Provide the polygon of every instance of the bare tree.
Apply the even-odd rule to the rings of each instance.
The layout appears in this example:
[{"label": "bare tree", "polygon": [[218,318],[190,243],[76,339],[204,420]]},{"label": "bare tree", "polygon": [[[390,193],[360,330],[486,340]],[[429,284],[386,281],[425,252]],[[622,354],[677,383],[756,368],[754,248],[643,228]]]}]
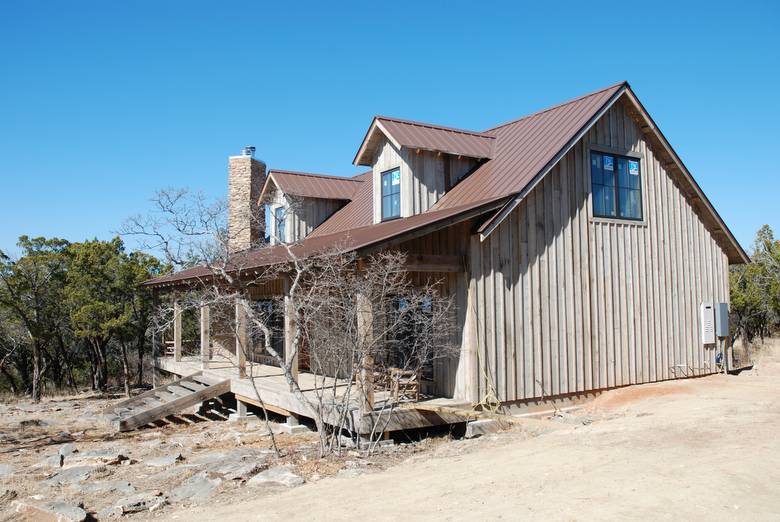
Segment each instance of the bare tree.
[{"label": "bare tree", "polygon": [[[204,269],[176,298],[183,310],[207,305],[218,313],[213,316],[237,338],[236,349],[242,351],[258,402],[264,405],[263,396],[252,372],[258,355],[280,367],[291,392],[305,408],[318,430],[321,455],[341,449],[342,432],[369,432],[367,451],[372,451],[377,434],[384,432],[396,407],[405,400],[416,400],[423,375],[430,372],[434,360],[453,354],[453,301],[440,291],[440,280],[416,280],[405,270],[406,258],[402,252],[388,251],[362,258],[337,244],[326,250],[299,255],[296,246],[270,235],[277,253],[274,263],[259,267],[249,263],[244,253],[229,255],[230,240],[224,220],[224,204],[209,204],[200,196],[191,196],[185,191],[163,191],[154,198],[156,211],[150,216],[128,220],[124,232],[141,238],[145,247],[161,253],[176,267],[199,265]],[[287,292],[259,302],[251,300],[253,289],[267,287],[282,280]],[[169,304],[161,307],[156,322],[163,328],[170,326],[174,312]],[[305,387],[298,376],[298,360],[306,359],[308,370]],[[295,205],[289,205],[286,212],[295,212]],[[232,308],[240,312],[231,316]]]}]

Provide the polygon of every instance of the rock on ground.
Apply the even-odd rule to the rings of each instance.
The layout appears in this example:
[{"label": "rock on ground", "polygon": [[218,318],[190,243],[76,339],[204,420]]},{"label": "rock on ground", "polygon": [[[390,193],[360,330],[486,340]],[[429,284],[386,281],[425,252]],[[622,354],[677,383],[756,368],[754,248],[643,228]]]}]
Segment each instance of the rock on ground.
[{"label": "rock on ground", "polygon": [[165,467],[171,465],[184,459],[181,453],[177,453],[169,455],[152,459],[145,461],[146,466],[153,467]]},{"label": "rock on ground", "polygon": [[15,512],[24,519],[36,522],[82,522],[86,520],[87,514],[82,507],[58,501],[36,504],[24,502],[17,502]]},{"label": "rock on ground", "polygon": [[204,472],[193,476],[178,487],[172,490],[170,496],[170,500],[179,502],[184,500],[197,501],[201,501],[209,498],[215,491],[217,487],[221,484],[222,480],[218,478],[209,478],[207,473]]},{"label": "rock on ground", "polygon": [[104,518],[110,516],[120,516],[126,514],[154,510],[166,503],[166,499],[160,491],[151,491],[120,499],[112,504],[113,505],[100,513],[98,518]]},{"label": "rock on ground", "polygon": [[50,478],[43,481],[43,484],[50,486],[56,486],[76,484],[86,480],[97,473],[105,471],[105,467],[93,466],[77,466],[60,471]]},{"label": "rock on ground", "polygon": [[287,487],[294,487],[304,484],[304,479],[292,472],[289,466],[276,466],[260,473],[256,475],[247,482],[247,485],[252,486],[280,485]]},{"label": "rock on ground", "polygon": [[93,483],[86,484],[81,487],[82,491],[88,493],[107,493],[116,492],[124,494],[131,494],[135,492],[135,487],[130,482],[123,480],[106,480],[104,481],[97,481]]},{"label": "rock on ground", "polygon": [[14,466],[13,466],[9,464],[0,464],[0,478],[7,477],[13,474],[15,470]]}]

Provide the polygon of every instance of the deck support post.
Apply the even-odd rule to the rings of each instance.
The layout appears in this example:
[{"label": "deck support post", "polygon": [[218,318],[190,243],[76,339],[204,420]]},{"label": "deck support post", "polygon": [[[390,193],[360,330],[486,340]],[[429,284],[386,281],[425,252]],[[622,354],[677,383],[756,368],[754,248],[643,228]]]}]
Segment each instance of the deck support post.
[{"label": "deck support post", "polygon": [[[374,385],[373,380],[374,364],[373,355],[365,352],[361,357],[358,377],[359,381],[359,392],[361,396],[361,414],[366,414],[372,412],[374,408]],[[361,344],[369,345],[373,335],[373,315],[372,304],[368,298],[362,293],[358,292],[356,296],[358,337],[367,341]]]},{"label": "deck support post", "polygon": [[202,303],[200,309],[200,347],[201,369],[208,369],[211,356],[210,351],[210,310],[209,305]]},{"label": "deck support post", "polygon": [[[295,311],[291,296],[289,295],[290,291],[290,281],[287,279],[284,280],[284,350],[285,364],[289,367],[292,378],[297,384],[299,381],[299,359],[297,351],[294,346],[294,340],[296,324],[295,323]],[[290,390],[292,392],[293,387],[291,383]]]},{"label": "deck support post", "polygon": [[180,302],[176,299],[173,304],[174,312],[174,360],[178,362],[182,360],[182,311]]},{"label": "deck support post", "polygon": [[246,306],[245,299],[237,297],[235,305],[236,338],[235,349],[235,360],[238,371],[238,378],[246,378],[246,354],[249,347],[249,340],[247,324],[248,320],[245,307]]}]

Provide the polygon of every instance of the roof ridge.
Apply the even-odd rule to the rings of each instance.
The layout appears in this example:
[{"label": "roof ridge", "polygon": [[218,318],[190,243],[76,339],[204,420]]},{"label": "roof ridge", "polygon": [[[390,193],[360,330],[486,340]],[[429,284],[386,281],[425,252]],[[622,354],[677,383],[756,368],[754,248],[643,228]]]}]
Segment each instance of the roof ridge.
[{"label": "roof ridge", "polygon": [[332,180],[340,180],[356,182],[362,183],[362,181],[354,178],[357,176],[347,176],[331,175],[315,173],[311,173],[299,171],[295,171],[279,169],[269,169],[269,175],[275,173],[310,177],[314,177]]},{"label": "roof ridge", "polygon": [[584,99],[601,93],[608,90],[628,84],[625,80],[603,88],[577,97],[569,100],[523,116],[487,129],[485,132],[494,131],[501,128],[521,121],[532,117],[540,115],[553,110],[558,109],[570,104],[580,101]]},{"label": "roof ridge", "polygon": [[380,115],[376,115],[375,118],[379,120],[386,120],[404,124],[412,125],[434,129],[442,130],[480,137],[494,139],[495,137],[484,132],[469,130],[467,129],[457,128],[423,122],[392,117]]}]

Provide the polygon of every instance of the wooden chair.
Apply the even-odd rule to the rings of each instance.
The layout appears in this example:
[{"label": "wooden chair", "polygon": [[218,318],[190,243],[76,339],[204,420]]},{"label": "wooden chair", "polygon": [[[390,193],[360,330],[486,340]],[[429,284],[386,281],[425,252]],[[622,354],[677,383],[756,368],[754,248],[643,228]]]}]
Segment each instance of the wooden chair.
[{"label": "wooden chair", "polygon": [[417,371],[405,370],[398,368],[389,368],[389,377],[391,392],[394,401],[398,402],[402,400],[407,400],[418,401],[420,394],[420,379]]}]

